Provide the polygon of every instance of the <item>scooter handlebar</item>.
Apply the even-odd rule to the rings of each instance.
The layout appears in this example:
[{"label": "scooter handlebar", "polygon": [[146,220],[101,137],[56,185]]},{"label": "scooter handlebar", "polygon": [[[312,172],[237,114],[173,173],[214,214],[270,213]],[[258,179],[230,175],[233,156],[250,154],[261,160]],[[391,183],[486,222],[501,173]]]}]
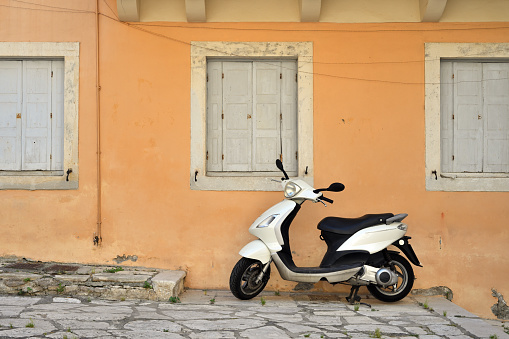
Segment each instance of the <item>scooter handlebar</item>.
[{"label": "scooter handlebar", "polygon": [[332,204],[333,202],[334,201],[323,196],[322,195],[319,199]]}]

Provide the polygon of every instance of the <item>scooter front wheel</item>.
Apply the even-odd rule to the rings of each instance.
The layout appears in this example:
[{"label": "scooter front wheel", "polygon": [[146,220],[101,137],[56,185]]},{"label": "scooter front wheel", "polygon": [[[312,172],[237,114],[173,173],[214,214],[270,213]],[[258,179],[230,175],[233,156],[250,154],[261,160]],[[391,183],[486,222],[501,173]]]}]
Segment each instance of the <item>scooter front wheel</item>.
[{"label": "scooter front wheel", "polygon": [[230,290],[234,296],[242,300],[247,300],[255,297],[264,289],[270,277],[270,265],[261,280],[257,283],[256,281],[263,269],[263,265],[260,261],[243,257],[237,262],[232,271],[230,278]]}]

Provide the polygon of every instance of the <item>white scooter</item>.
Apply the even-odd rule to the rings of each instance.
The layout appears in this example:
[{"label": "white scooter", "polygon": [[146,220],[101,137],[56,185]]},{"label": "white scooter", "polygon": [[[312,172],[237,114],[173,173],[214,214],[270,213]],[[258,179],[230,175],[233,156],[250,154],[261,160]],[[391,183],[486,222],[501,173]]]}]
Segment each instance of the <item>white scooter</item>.
[{"label": "white scooter", "polygon": [[344,184],[334,183],[327,188],[315,189],[302,180],[290,180],[279,158],[275,164],[285,175],[281,180],[286,199],[270,208],[259,217],[249,228],[249,232],[259,238],[246,245],[239,253],[242,257],[233,268],[230,278],[230,290],[235,297],[245,300],[256,296],[265,288],[270,276],[270,265],[273,260],[282,278],[289,281],[314,283],[324,279],[332,284],[343,283],[352,286],[348,300],[352,304],[361,300],[357,293],[360,286],[366,286],[372,295],[381,301],[392,302],[400,300],[406,296],[412,288],[415,279],[412,267],[408,261],[396,251],[388,250],[388,246],[393,245],[403,252],[414,265],[422,267],[409,242],[410,237],[406,236],[407,226],[401,222],[408,214],[367,214],[359,218],[349,218],[327,217],[320,221],[317,227],[321,232],[320,238],[326,242],[327,250],[319,267],[297,267],[293,260],[289,242],[289,228],[304,201],[333,203],[333,201],[323,196],[322,191],[339,192],[345,189]]}]

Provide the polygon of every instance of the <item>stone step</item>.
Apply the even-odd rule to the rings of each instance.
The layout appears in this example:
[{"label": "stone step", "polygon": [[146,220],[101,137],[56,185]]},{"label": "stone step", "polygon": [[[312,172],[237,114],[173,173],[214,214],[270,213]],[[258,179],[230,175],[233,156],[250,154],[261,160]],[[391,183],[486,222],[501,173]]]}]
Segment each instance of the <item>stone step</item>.
[{"label": "stone step", "polygon": [[24,295],[48,295],[97,297],[114,300],[141,299],[161,301],[167,301],[172,297],[178,297],[184,290],[185,271],[177,271],[125,266],[96,266],[76,264],[62,264],[20,261],[14,262],[0,258],[0,293]]}]

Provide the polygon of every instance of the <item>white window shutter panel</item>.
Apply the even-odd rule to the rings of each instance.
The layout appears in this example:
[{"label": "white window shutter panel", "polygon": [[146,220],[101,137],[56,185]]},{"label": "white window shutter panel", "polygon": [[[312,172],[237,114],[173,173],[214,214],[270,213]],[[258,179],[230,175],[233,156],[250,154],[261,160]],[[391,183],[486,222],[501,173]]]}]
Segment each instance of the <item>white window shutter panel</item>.
[{"label": "white window shutter panel", "polygon": [[0,61],[0,170],[21,170],[21,139],[22,135],[21,126],[22,98],[22,61]]},{"label": "white window shutter panel", "polygon": [[223,148],[222,144],[223,140],[222,131],[223,126],[222,115],[223,94],[222,81],[222,61],[209,61],[207,65],[207,155],[207,171],[223,171],[222,160]]},{"label": "white window shutter panel", "polygon": [[224,115],[223,124],[223,171],[251,171],[252,137],[252,121],[249,117],[252,113],[252,62],[223,62],[223,111]]},{"label": "white window shutter panel", "polygon": [[484,132],[484,172],[501,172],[505,173],[509,172],[509,63],[483,63],[484,104],[483,112]]},{"label": "white window shutter panel", "polygon": [[50,170],[51,143],[51,121],[50,117],[51,109],[51,61],[24,61],[23,74],[23,94],[24,98],[22,120],[22,170]]},{"label": "white window shutter panel", "polygon": [[281,157],[281,121],[280,117],[281,113],[281,62],[258,61],[253,63],[253,112],[252,117],[253,123],[253,138],[252,171],[273,171],[276,169],[275,160]]},{"label": "white window shutter panel", "polygon": [[440,116],[441,138],[441,172],[453,172],[453,163],[452,159],[453,151],[453,114],[454,116],[453,101],[453,62],[441,62],[440,85]]},{"label": "white window shutter panel", "polygon": [[52,68],[53,76],[51,79],[52,83],[51,98],[51,111],[52,115],[51,122],[52,139],[51,143],[52,155],[50,162],[51,163],[50,170],[63,170],[63,158],[64,152],[63,148],[64,142],[64,69],[64,60],[60,61],[52,61]]},{"label": "white window shutter panel", "polygon": [[482,172],[483,156],[483,124],[482,117],[483,111],[482,88],[482,65],[479,63],[468,63],[456,62],[453,65],[454,79],[454,109],[455,115],[453,133],[454,133],[453,172]]},{"label": "white window shutter panel", "polygon": [[297,117],[297,66],[296,61],[282,61],[282,77],[281,100],[281,110],[282,114],[281,133],[283,160],[286,172],[297,172],[298,166],[298,158],[297,149],[298,151],[297,138]]}]

